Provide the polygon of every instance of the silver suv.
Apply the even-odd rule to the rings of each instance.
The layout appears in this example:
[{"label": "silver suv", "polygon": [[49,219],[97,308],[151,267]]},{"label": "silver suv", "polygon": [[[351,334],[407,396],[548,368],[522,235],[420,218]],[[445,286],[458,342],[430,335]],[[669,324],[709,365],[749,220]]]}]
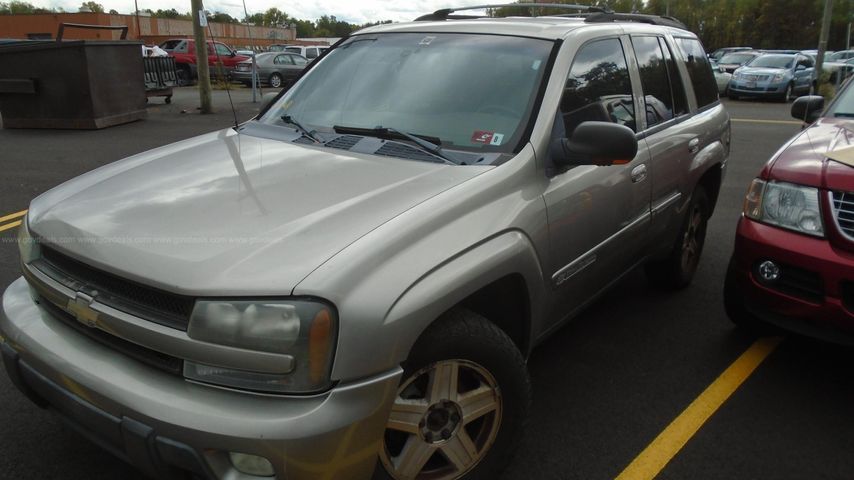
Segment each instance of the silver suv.
[{"label": "silver suv", "polygon": [[250,122],[127,158],[65,183],[33,200],[19,241],[24,275],[6,290],[0,320],[3,358],[10,378],[35,403],[52,406],[94,440],[155,478],[189,473],[206,478],[354,479],[493,478],[510,457],[525,424],[532,394],[525,362],[532,349],[633,268],[643,266],[654,283],[672,289],[687,286],[695,272],[729,153],[729,119],[718,99],[712,71],[699,40],[671,19],[613,13],[591,8],[584,15],[523,18],[475,18],[444,9],[415,22],[366,28],[343,41]]}]

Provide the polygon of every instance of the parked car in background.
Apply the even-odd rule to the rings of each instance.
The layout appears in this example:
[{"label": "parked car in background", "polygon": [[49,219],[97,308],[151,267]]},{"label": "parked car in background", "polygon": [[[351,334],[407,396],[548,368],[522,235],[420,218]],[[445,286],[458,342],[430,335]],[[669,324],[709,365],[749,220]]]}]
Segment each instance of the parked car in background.
[{"label": "parked car in background", "polygon": [[325,46],[310,46],[298,45],[274,44],[269,47],[269,51],[287,52],[299,54],[311,61],[323,53],[323,52],[329,48]]},{"label": "parked car in background", "polygon": [[716,65],[725,72],[731,74],[738,68],[763,54],[761,52],[750,50],[746,51],[741,51],[729,53],[720,58]]},{"label": "parked car in background", "polygon": [[525,362],[534,348],[639,267],[656,288],[677,289],[689,286],[697,270],[730,154],[731,121],[717,94],[709,62],[698,37],[672,18],[598,12],[584,17],[461,18],[444,8],[410,23],[374,26],[354,33],[250,121],[120,160],[66,182],[33,200],[19,229],[22,276],[5,290],[0,313],[0,348],[8,376],[35,403],[52,406],[82,432],[155,478],[494,480],[521,444],[533,390]]},{"label": "parked car in background", "polygon": [[[197,78],[197,61],[195,49],[195,41],[191,39],[171,39],[161,43],[159,47],[168,52],[170,56],[175,57],[179,85],[187,85]],[[220,74],[218,63],[220,61],[224,76],[228,77],[237,64],[250,58],[246,56],[237,54],[234,49],[223,43],[208,40],[207,45],[207,61],[210,68],[210,76],[215,77]]]},{"label": "parked car in background", "polygon": [[247,49],[238,49],[234,52],[238,55],[240,55],[250,57],[254,56],[257,53],[253,50]]},{"label": "parked car in background", "polygon": [[[309,63],[307,59],[297,54],[284,52],[266,52],[256,55],[256,69],[259,81],[274,88],[278,88],[292,84],[298,77]],[[238,63],[232,74],[232,78],[249,86],[252,84],[252,59]]]},{"label": "parked car in background", "polygon": [[732,73],[727,73],[724,69],[716,65],[712,65],[712,67],[719,95],[722,96],[726,96],[728,93],[728,88],[732,77]]},{"label": "parked car in background", "polygon": [[724,297],[727,314],[734,323],[765,334],[770,326],[829,341],[854,344],[854,146],[850,126],[854,113],[854,90],[850,81],[839,93],[822,114],[824,99],[815,95],[797,99],[791,107],[792,117],[813,124],[799,133],[771,158],[748,188],[742,216],[738,224],[734,250],[725,281]]},{"label": "parked car in background", "polygon": [[720,59],[722,57],[728,53],[742,51],[752,50],[752,47],[723,47],[725,48],[720,48],[709,54],[708,56],[712,63],[717,63]]},{"label": "parked car in background", "polygon": [[854,57],[847,60],[835,61],[827,61],[822,64],[822,69],[824,72],[829,73],[829,81],[832,83],[839,83],[849,77],[854,73]]},{"label": "parked car in background", "polygon": [[730,98],[737,99],[743,96],[773,98],[791,102],[797,95],[809,93],[813,85],[813,78],[814,62],[809,56],[800,54],[788,54],[766,53],[755,58],[745,65],[736,69],[729,84],[728,94]]},{"label": "parked car in background", "polygon": [[829,62],[844,62],[847,60],[854,58],[854,50],[844,50],[842,51],[838,51],[826,56],[825,60]]}]

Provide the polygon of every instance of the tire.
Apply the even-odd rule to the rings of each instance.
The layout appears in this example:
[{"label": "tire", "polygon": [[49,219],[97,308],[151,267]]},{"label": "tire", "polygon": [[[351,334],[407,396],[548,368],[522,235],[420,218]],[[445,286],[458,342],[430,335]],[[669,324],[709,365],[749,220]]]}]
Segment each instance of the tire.
[{"label": "tire", "polygon": [[740,96],[739,98],[738,94],[733,93],[729,88],[727,91],[727,97],[731,100],[739,100]]},{"label": "tire", "polygon": [[187,86],[192,84],[192,75],[189,68],[185,66],[179,66],[176,70],[176,82],[178,86]]},{"label": "tire", "polygon": [[277,73],[273,73],[269,78],[269,83],[271,87],[276,88],[281,88],[283,85],[283,79],[281,75]]},{"label": "tire", "polygon": [[[462,309],[453,310],[429,328],[416,343],[404,365],[404,373],[384,436],[374,480],[427,479],[448,479],[485,480],[494,479],[510,460],[520,441],[527,419],[531,398],[531,387],[523,356],[509,337],[497,326],[475,313]],[[430,392],[437,377],[447,379],[449,384],[434,393]]]},{"label": "tire", "polygon": [[791,83],[787,86],[786,90],[783,95],[782,100],[785,103],[789,103],[793,101],[796,97],[795,93],[794,92],[794,87],[792,83]]},{"label": "tire", "polygon": [[710,209],[708,197],[702,186],[697,186],[693,193],[682,223],[679,235],[668,257],[661,261],[651,262],[645,266],[645,273],[654,286],[671,290],[676,290],[684,288],[690,285],[699,263],[705,239]]}]

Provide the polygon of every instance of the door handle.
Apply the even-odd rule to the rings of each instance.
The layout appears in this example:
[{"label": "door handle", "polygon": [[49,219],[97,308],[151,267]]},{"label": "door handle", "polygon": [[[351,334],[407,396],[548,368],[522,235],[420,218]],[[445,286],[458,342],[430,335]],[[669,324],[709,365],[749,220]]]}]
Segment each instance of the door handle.
[{"label": "door handle", "polygon": [[645,164],[640,164],[633,168],[631,172],[631,178],[633,183],[637,183],[641,182],[646,179],[647,175],[647,168]]},{"label": "door handle", "polygon": [[698,152],[699,150],[699,138],[695,138],[688,142],[688,149],[689,153],[693,154]]}]

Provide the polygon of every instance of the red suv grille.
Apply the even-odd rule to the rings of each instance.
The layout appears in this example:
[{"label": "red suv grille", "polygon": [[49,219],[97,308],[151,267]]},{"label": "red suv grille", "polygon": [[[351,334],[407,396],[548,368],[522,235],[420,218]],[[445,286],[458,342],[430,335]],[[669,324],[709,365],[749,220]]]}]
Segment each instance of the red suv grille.
[{"label": "red suv grille", "polygon": [[833,213],[838,227],[848,238],[854,240],[854,193],[834,191],[832,194],[832,199]]}]

